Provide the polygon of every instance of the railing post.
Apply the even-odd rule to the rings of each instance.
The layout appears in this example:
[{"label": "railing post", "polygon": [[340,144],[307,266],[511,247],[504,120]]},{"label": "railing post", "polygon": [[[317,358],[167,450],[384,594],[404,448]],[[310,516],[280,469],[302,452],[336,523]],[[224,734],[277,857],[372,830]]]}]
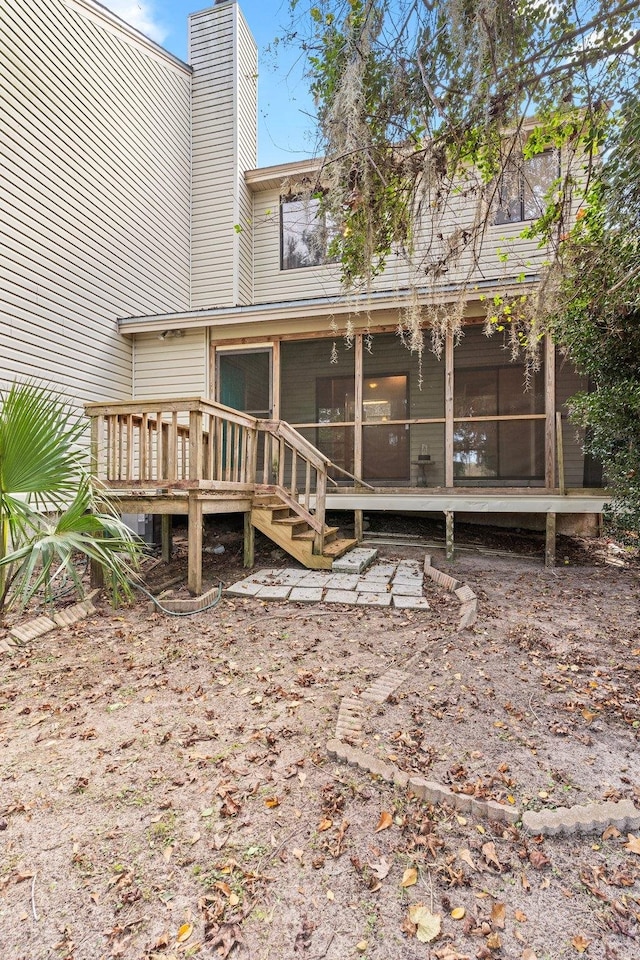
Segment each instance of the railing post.
[{"label": "railing post", "polygon": [[177,412],[174,411],[170,422],[167,427],[168,432],[167,453],[167,479],[174,481],[177,480],[177,454],[178,432],[178,425]]},{"label": "railing post", "polygon": [[202,479],[203,465],[203,451],[202,422],[203,416],[201,410],[191,410],[189,417],[189,480],[196,481]]},{"label": "railing post", "polygon": [[317,555],[322,555],[324,549],[325,529],[326,480],[326,472],[322,472],[318,471],[316,478],[316,508],[315,515],[321,526],[321,530],[314,535],[314,553]]},{"label": "railing post", "polygon": [[100,439],[102,417],[92,416],[91,419],[90,434],[91,438],[90,443],[90,468],[91,476],[95,479],[99,479],[101,438]]},{"label": "railing post", "polygon": [[139,455],[140,461],[140,480],[144,481],[148,479],[150,458],[149,441],[148,413],[142,415],[140,426],[140,451]]},{"label": "railing post", "polygon": [[162,411],[158,411],[156,418],[156,479],[160,480],[164,478],[163,468],[164,464],[163,445],[163,426]]}]

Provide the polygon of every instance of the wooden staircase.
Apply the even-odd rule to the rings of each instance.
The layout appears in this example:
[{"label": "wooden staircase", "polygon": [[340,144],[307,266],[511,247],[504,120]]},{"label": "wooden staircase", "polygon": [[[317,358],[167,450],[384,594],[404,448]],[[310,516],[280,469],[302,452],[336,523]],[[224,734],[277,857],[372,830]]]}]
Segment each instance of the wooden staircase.
[{"label": "wooden staircase", "polygon": [[342,556],[357,544],[357,540],[338,537],[339,528],[322,524],[320,531],[315,517],[299,504],[293,503],[285,490],[276,490],[271,493],[258,494],[254,496],[251,514],[251,524],[306,567],[310,569],[322,570],[331,569],[333,561]]}]

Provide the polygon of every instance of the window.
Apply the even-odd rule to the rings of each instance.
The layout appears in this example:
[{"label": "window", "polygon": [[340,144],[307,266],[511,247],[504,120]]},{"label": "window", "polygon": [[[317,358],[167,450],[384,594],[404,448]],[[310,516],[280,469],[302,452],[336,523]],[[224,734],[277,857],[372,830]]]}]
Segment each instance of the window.
[{"label": "window", "polygon": [[498,206],[495,219],[496,224],[519,222],[535,219],[543,213],[545,206],[545,196],[551,185],[559,174],[559,163],[557,151],[549,150],[527,159],[521,158],[508,162],[498,184]]},{"label": "window", "polygon": [[321,265],[331,260],[328,255],[329,245],[338,232],[337,227],[327,215],[320,210],[320,200],[316,198],[297,197],[282,198],[280,207],[281,239],[281,270]]}]

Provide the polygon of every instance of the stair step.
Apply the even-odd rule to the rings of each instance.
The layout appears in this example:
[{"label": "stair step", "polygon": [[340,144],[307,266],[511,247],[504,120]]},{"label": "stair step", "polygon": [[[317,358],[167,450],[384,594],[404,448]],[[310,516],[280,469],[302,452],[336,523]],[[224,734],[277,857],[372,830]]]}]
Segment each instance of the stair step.
[{"label": "stair step", "polygon": [[327,557],[336,558],[341,557],[359,542],[355,539],[340,538],[326,545],[323,551],[323,556]]},{"label": "stair step", "polygon": [[306,528],[308,527],[307,522],[302,518],[294,515],[280,518],[274,518],[272,522],[274,525],[295,527],[296,526],[302,526]]},{"label": "stair step", "polygon": [[[313,541],[315,537],[315,532],[311,529],[299,534],[293,534],[292,540]],[[325,541],[330,541],[335,538],[335,534],[339,531],[339,527],[325,527]]]},{"label": "stair step", "polygon": [[290,513],[290,508],[286,504],[278,503],[262,504],[264,503],[254,504],[253,508],[256,509],[268,511],[273,515],[281,513],[287,515]]}]

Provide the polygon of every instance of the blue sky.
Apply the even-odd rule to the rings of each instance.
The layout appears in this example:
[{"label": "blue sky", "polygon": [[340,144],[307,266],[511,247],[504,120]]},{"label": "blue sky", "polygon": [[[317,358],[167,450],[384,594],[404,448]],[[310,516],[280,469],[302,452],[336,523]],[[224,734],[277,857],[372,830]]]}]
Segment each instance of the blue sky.
[{"label": "blue sky", "polygon": [[[259,53],[259,165],[263,166],[302,159],[314,153],[313,121],[309,117],[313,107],[303,75],[303,63],[295,50],[278,48],[276,55],[266,50],[276,36],[283,34],[288,17],[287,0],[241,0],[240,6],[256,41]],[[187,27],[188,14],[213,5],[203,0],[101,0],[106,6],[129,23],[182,59],[186,59]]]}]

